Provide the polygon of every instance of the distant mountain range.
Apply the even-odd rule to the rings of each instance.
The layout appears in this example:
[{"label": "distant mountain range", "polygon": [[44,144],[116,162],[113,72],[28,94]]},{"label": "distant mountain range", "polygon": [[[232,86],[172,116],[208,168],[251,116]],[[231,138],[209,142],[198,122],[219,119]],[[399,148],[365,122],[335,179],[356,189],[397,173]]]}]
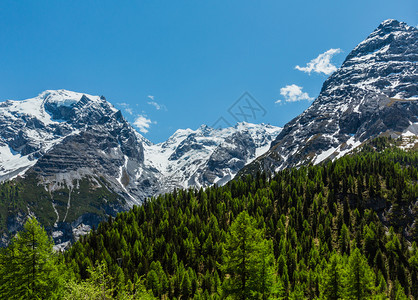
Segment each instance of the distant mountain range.
[{"label": "distant mountain range", "polygon": [[315,164],[347,154],[366,141],[381,135],[406,138],[404,147],[415,147],[418,130],[418,29],[394,20],[386,20],[349,54],[340,68],[326,80],[318,97],[309,108],[282,128],[264,124],[239,123],[232,128],[214,129],[203,125],[196,130],[178,130],[165,142],[156,145],[141,136],[105,98],[63,90],[45,91],[35,98],[19,101],[0,102],[0,181],[4,182],[0,188],[3,200],[0,204],[0,244],[5,244],[13,233],[19,229],[27,215],[35,214],[52,234],[56,242],[62,246],[88,230],[106,217],[141,203],[148,197],[171,191],[175,188],[203,187],[215,184],[222,185],[237,176],[260,171],[274,172],[286,168],[311,163]]}]

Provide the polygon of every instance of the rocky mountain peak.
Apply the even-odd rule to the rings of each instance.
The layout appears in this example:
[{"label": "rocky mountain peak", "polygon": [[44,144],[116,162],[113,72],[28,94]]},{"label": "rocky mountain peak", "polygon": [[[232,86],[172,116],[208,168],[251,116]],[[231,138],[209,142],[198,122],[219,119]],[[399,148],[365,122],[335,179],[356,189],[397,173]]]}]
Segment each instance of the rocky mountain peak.
[{"label": "rocky mountain peak", "polygon": [[223,184],[234,177],[242,167],[253,160],[259,155],[267,151],[271,143],[281,130],[279,127],[262,124],[242,123],[227,128],[215,129],[203,124],[196,130],[187,129],[183,130],[178,130],[164,143],[144,145],[145,164],[161,173],[161,186],[164,192],[171,191],[174,187],[181,188],[186,188],[190,186],[200,187],[215,184]]},{"label": "rocky mountain peak", "polygon": [[316,163],[342,156],[369,139],[382,134],[398,137],[406,133],[415,133],[418,122],[418,30],[404,23],[393,20],[386,20],[363,41],[356,46],[349,54],[340,68],[336,71],[325,81],[318,97],[309,108],[300,115],[285,125],[283,130],[272,144],[271,149],[246,170],[257,168],[262,170],[273,171],[310,162]]},{"label": "rocky mountain peak", "polygon": [[402,59],[408,59],[407,55],[416,55],[416,52],[412,50],[416,47],[416,38],[418,31],[415,27],[409,26],[405,23],[391,19],[383,22],[362,42],[356,47],[355,47],[347,57],[345,63],[358,57],[367,56],[367,58],[378,59],[385,59],[388,55],[392,54],[402,55]]},{"label": "rocky mountain peak", "polygon": [[406,29],[408,30],[412,28],[412,27],[403,22],[401,22],[395,19],[387,19],[382,22],[374,32],[374,33],[378,31],[387,31],[385,32],[393,31],[397,31],[402,29]]}]

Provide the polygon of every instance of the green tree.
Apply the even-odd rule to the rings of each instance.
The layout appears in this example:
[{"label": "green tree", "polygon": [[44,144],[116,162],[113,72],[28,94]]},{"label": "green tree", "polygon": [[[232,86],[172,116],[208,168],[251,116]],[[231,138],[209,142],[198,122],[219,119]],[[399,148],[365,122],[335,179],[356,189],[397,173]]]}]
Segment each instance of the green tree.
[{"label": "green tree", "polygon": [[115,288],[112,276],[108,272],[107,265],[103,262],[94,267],[88,267],[87,271],[90,277],[82,281],[70,280],[67,284],[67,290],[63,299],[68,300],[96,300],[115,299],[132,300],[137,299],[146,300],[155,299],[151,291],[147,291],[144,285],[138,277],[134,284],[129,281],[126,286],[119,286],[117,295],[115,297]]},{"label": "green tree", "polygon": [[361,254],[359,249],[357,247],[352,253],[349,258],[346,273],[345,294],[344,298],[349,299],[369,299],[374,291],[374,287],[375,275],[373,271],[368,264],[366,258]]},{"label": "green tree", "polygon": [[85,280],[80,282],[76,282],[75,280],[70,281],[67,286],[68,291],[65,299],[70,299],[74,300],[83,299],[112,299],[113,294],[114,290],[113,278],[109,275],[105,261],[94,267],[88,267],[87,271],[89,274],[89,278]]},{"label": "green tree", "polygon": [[260,245],[258,253],[255,255],[256,273],[253,275],[256,276],[256,280],[259,284],[259,289],[253,292],[253,296],[256,298],[267,299],[271,296],[276,295],[274,296],[282,295],[284,292],[283,285],[278,281],[278,277],[276,273],[276,267],[274,255],[273,250],[273,244],[272,240],[263,240]]},{"label": "green tree", "polygon": [[263,230],[257,229],[255,220],[249,216],[247,211],[243,211],[237,217],[230,227],[224,246],[224,252],[223,263],[220,267],[223,272],[228,275],[224,283],[224,291],[226,295],[236,299],[267,298],[272,294],[275,280],[275,275],[273,270],[274,266],[274,259],[272,259],[272,249],[271,244],[263,239]]},{"label": "green tree", "polygon": [[150,270],[147,275],[146,282],[147,280],[147,288],[153,291],[154,293],[154,295],[158,296],[161,292],[161,285],[157,274],[154,270]]},{"label": "green tree", "polygon": [[59,256],[53,250],[53,242],[47,235],[45,231],[34,217],[30,217],[24,225],[24,229],[13,238],[9,246],[1,251],[0,258],[0,264],[2,267],[0,270],[0,294],[3,299],[61,299],[64,291],[64,287],[68,274],[64,269],[59,260]]},{"label": "green tree", "polygon": [[321,288],[321,296],[326,299],[332,299],[336,300],[342,297],[343,293],[342,271],[341,258],[336,252],[330,258],[323,273],[323,275],[320,290]]},{"label": "green tree", "polygon": [[192,284],[190,280],[190,278],[188,272],[185,272],[183,279],[181,283],[181,288],[182,294],[185,299],[189,299],[191,297],[192,291]]}]

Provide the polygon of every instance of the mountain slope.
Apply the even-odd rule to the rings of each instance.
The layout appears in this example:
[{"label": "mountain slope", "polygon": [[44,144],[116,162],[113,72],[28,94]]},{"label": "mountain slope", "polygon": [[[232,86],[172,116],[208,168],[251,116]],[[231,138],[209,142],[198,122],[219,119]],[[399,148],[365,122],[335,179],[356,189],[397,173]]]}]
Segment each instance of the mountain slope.
[{"label": "mountain slope", "polygon": [[273,143],[269,151],[246,168],[241,173],[248,173],[255,170],[275,171],[288,167],[301,165],[311,162],[315,164],[325,160],[340,157],[369,139],[382,134],[394,137],[402,135],[418,135],[418,30],[401,22],[394,20],[385,20],[379,27],[354,49],[350,52],[340,68],[325,81],[319,96],[309,108],[300,115],[288,123]]},{"label": "mountain slope", "polygon": [[[108,215],[113,215],[143,201],[158,190],[158,182],[153,171],[145,167],[142,143],[137,133],[116,109],[102,97],[88,95],[62,90],[46,91],[34,98],[22,101],[8,101],[1,104],[0,108],[1,180],[5,181],[17,177],[14,181],[5,183],[1,187],[4,195],[1,207],[0,229],[3,233],[2,242],[6,243],[10,235],[20,228],[26,215],[35,215],[51,231],[56,243],[64,242],[96,225]],[[13,196],[8,192],[11,188],[14,192]]]}]

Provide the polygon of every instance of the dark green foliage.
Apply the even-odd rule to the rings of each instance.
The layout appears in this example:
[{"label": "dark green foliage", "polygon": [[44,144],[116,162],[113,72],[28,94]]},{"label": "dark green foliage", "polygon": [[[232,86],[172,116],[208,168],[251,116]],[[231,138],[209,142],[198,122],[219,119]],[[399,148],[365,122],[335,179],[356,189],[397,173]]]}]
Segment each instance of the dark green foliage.
[{"label": "dark green foliage", "polygon": [[[156,296],[166,298],[217,298],[223,295],[222,286],[228,290],[228,281],[233,283],[232,288],[240,288],[236,274],[225,266],[233,250],[230,238],[238,216],[247,215],[250,221],[247,225],[248,235],[266,249],[272,249],[273,260],[269,251],[251,250],[263,254],[268,266],[274,265],[274,271],[268,268],[258,274],[259,278],[269,278],[259,274],[269,274],[277,277],[276,296],[281,292],[294,298],[333,297],[324,290],[332,287],[342,297],[368,298],[372,295],[381,297],[404,294],[417,298],[417,247],[409,244],[417,240],[417,228],[412,225],[416,218],[416,209],[414,205],[418,196],[418,156],[416,151],[407,152],[390,146],[391,140],[379,139],[364,147],[360,153],[316,166],[308,166],[280,171],[271,178],[263,174],[233,181],[222,187],[211,187],[204,190],[179,190],[147,201],[142,205],[99,225],[98,229],[76,243],[65,255],[67,264],[72,267],[79,278],[88,278],[86,268],[104,260],[113,278],[122,270],[125,283],[143,277]],[[260,287],[253,286],[251,292],[257,292]],[[340,268],[342,272],[340,278],[336,274]]]},{"label": "dark green foliage", "polygon": [[350,255],[346,272],[346,281],[345,285],[344,298],[349,299],[370,299],[374,291],[374,287],[375,275],[371,268],[367,263],[365,257],[361,254],[359,249],[355,249],[351,255]]},{"label": "dark green foliage", "polygon": [[[85,280],[77,280],[70,268],[64,265],[63,255],[53,251],[53,243],[35,218],[31,217],[26,222],[23,230],[14,237],[8,247],[0,249],[0,299],[66,299],[71,300],[94,299],[154,299],[152,293],[147,290],[136,274],[133,284],[129,279],[125,284],[125,275],[120,267],[114,266],[114,277],[110,273],[105,262],[97,263],[95,267],[88,265],[86,269],[87,276]],[[160,272],[164,275],[160,265]]]},{"label": "dark green foliage", "polygon": [[1,249],[0,256],[0,291],[1,299],[61,299],[64,293],[64,286],[66,278],[66,273],[62,264],[59,260],[59,256],[53,252],[53,243],[35,218],[30,218],[24,226],[24,230],[19,233],[11,242],[7,248]]},{"label": "dark green foliage", "polygon": [[329,261],[324,269],[323,273],[321,291],[322,296],[327,299],[335,300],[340,299],[345,294],[343,289],[344,285],[343,280],[343,273],[342,275],[343,270],[342,266],[341,257],[335,253],[330,257]]},{"label": "dark green foliage", "polygon": [[275,263],[271,241],[265,240],[263,230],[258,229],[255,220],[248,215],[247,211],[243,211],[237,217],[232,224],[228,233],[224,247],[223,261],[220,265],[220,269],[226,276],[223,288],[225,295],[237,299],[266,299],[275,294],[276,278]]}]

